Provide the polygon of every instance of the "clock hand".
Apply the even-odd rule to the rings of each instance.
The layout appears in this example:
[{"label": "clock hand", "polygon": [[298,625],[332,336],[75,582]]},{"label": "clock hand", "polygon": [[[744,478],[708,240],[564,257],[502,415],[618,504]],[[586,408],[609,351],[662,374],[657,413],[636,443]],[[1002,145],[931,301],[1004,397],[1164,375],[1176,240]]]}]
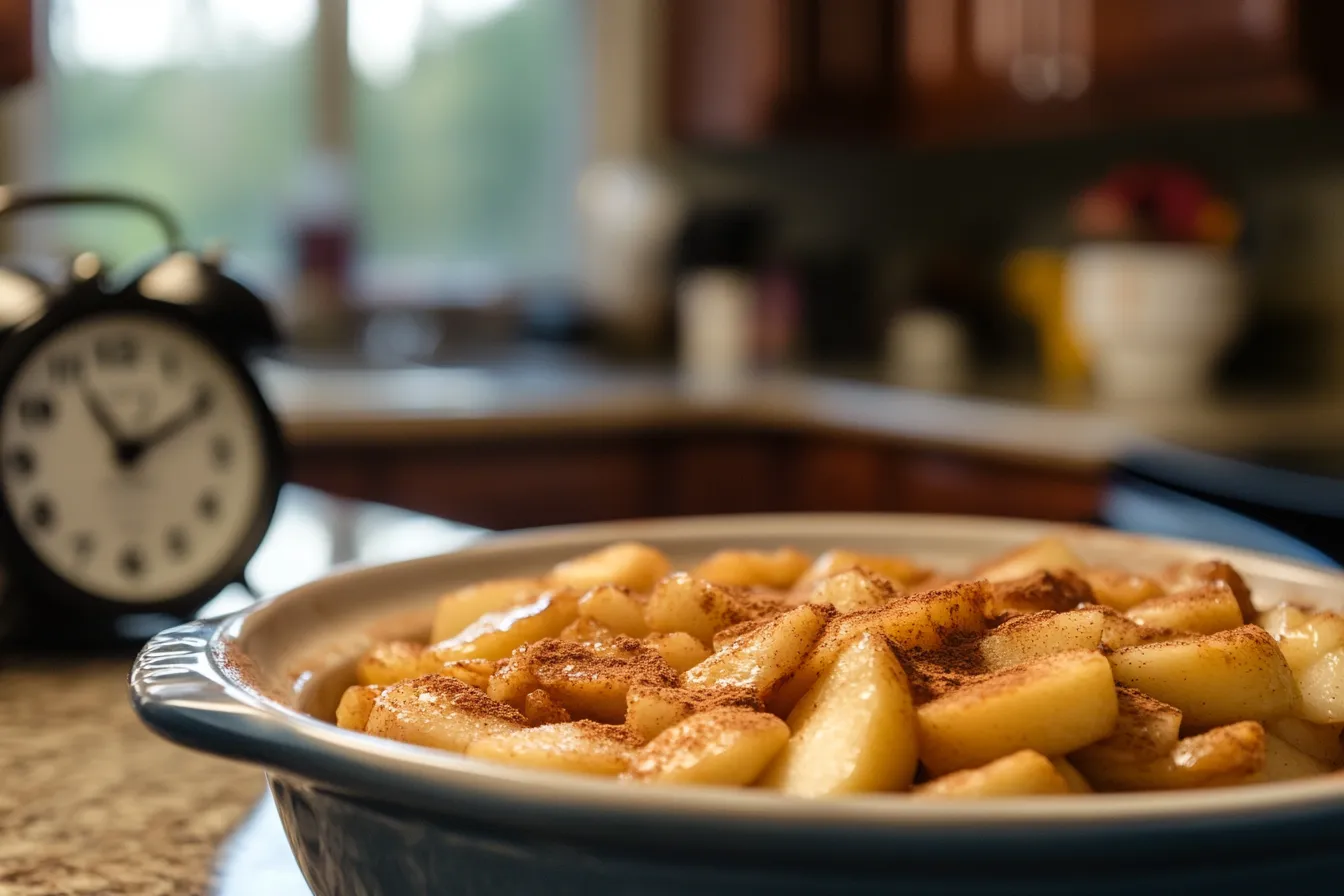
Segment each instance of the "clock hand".
[{"label": "clock hand", "polygon": [[81,399],[95,422],[119,452],[126,440],[121,434],[118,427],[105,406],[102,402],[86,383],[80,383],[80,390]]},{"label": "clock hand", "polygon": [[208,412],[211,407],[209,392],[203,388],[198,391],[191,405],[150,432],[136,439],[126,440],[118,444],[117,450],[118,458],[124,466],[131,466],[148,450],[171,438]]}]

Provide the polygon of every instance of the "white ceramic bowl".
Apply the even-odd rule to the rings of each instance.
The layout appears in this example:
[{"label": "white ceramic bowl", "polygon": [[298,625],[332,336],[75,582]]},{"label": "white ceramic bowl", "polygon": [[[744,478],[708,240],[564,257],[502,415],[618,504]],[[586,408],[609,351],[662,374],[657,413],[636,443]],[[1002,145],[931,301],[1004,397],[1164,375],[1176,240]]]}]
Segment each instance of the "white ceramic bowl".
[{"label": "white ceramic bowl", "polygon": [[836,546],[904,555],[952,571],[1049,533],[1063,534],[1087,561],[1153,570],[1174,561],[1221,556],[1236,564],[1265,604],[1287,599],[1344,609],[1344,575],[1243,550],[1038,523],[956,517],[803,515],[704,518],[581,526],[488,538],[462,552],[382,567],[344,571],[232,616],[178,627],[152,640],[138,659],[130,678],[133,701],[149,726],[183,744],[265,765],[291,845],[316,894],[521,893],[741,894],[969,892],[986,886],[998,893],[1105,893],[1288,890],[1344,879],[1338,833],[1344,823],[1344,776],[1199,792],[1021,798],[950,803],[915,802],[892,794],[811,802],[753,790],[629,786],[606,779],[523,770],[345,731],[308,713],[328,718],[357,657],[375,639],[426,635],[435,598],[452,586],[486,578],[540,572],[560,560],[624,538],[648,541],[685,563],[723,546],[768,547],[789,544],[814,552]]},{"label": "white ceramic bowl", "polygon": [[1071,329],[1091,360],[1095,385],[1101,397],[1125,400],[1186,400],[1200,398],[1208,391],[1213,366],[1236,333],[1242,318],[1241,274],[1233,258],[1225,252],[1206,247],[1150,244],[1107,243],[1081,246],[1068,254],[1065,272],[1066,306]]}]

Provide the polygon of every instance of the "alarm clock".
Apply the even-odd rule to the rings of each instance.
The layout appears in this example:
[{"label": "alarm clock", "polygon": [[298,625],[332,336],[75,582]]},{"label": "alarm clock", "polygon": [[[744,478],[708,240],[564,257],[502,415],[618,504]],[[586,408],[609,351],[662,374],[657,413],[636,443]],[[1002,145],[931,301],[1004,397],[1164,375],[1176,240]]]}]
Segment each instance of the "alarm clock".
[{"label": "alarm clock", "polygon": [[[221,320],[220,292],[247,290],[220,272],[215,261],[187,253],[177,244],[175,227],[167,227],[170,253],[144,273],[117,287],[89,260],[31,316],[12,327],[0,342],[0,561],[4,574],[3,602],[21,604],[33,631],[81,641],[114,636],[119,619],[132,615],[186,619],[231,583],[238,583],[269,527],[284,479],[285,455],[279,426],[244,361],[250,341]],[[7,209],[71,203],[70,196],[144,208],[144,201],[115,194],[46,194],[13,198]],[[255,326],[259,342],[275,335]],[[171,263],[170,275],[154,276]]]}]

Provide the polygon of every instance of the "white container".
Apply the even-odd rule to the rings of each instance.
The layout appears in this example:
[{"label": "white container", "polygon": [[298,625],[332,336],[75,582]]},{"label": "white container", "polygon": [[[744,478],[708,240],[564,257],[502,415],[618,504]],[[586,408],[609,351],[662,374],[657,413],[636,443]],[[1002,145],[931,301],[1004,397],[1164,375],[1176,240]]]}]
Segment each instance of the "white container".
[{"label": "white container", "polygon": [[1239,329],[1243,317],[1242,280],[1238,266],[1226,252],[1206,247],[1143,244],[1096,244],[1077,248],[1068,255],[1065,274],[1066,311],[1071,329],[1091,360],[1095,388],[1100,398],[1127,401],[1193,402],[1208,395],[1214,366]]},{"label": "white container", "polygon": [[679,366],[683,385],[693,397],[712,400],[731,397],[745,381],[750,369],[754,341],[753,326],[757,287],[753,279],[737,271],[720,269],[706,269],[688,273],[678,282],[677,305],[679,332]]},{"label": "white container", "polygon": [[886,357],[888,378],[899,385],[934,391],[955,391],[965,383],[969,356],[964,329],[953,314],[930,309],[913,309],[896,314],[889,323],[886,334]]}]

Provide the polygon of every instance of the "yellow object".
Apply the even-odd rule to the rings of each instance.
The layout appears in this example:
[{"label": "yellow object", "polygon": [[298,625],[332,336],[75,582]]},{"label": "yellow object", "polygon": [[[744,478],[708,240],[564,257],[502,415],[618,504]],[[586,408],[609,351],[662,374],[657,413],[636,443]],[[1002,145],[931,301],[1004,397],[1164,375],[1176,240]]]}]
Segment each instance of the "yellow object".
[{"label": "yellow object", "polygon": [[1073,384],[1085,379],[1088,372],[1088,363],[1084,353],[1069,328],[1065,312],[1064,258],[1063,253],[1047,250],[1023,250],[1012,256],[1005,265],[1005,280],[1011,304],[1036,326],[1045,375],[1048,382],[1055,385]]}]

